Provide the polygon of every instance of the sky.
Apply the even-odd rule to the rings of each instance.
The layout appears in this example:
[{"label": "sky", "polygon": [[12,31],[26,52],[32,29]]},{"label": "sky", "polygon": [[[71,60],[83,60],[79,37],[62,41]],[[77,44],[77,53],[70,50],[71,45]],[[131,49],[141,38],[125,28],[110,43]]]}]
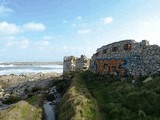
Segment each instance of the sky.
[{"label": "sky", "polygon": [[0,62],[30,61],[62,61],[64,56],[68,56],[73,55],[79,57],[81,54],[85,54],[87,57],[91,57],[95,53],[97,48],[99,48],[104,45],[114,42],[127,39],[133,39],[139,42],[142,40],[149,40],[151,44],[156,44],[160,45],[160,0],[0,0]]}]

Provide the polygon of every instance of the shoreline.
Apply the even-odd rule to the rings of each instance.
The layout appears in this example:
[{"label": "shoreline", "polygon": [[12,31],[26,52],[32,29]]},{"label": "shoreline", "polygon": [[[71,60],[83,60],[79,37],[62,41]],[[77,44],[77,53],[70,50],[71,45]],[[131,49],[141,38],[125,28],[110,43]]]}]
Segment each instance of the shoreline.
[{"label": "shoreline", "polygon": [[0,65],[15,65],[19,66],[28,65],[63,65],[63,62],[38,62],[34,61],[36,62],[1,62]]},{"label": "shoreline", "polygon": [[18,84],[23,83],[29,81],[42,81],[44,80],[56,78],[61,76],[63,73],[53,72],[48,72],[46,73],[40,72],[38,73],[28,73],[16,75],[17,74],[4,75],[0,75],[0,86],[3,88],[5,88],[18,85]]}]

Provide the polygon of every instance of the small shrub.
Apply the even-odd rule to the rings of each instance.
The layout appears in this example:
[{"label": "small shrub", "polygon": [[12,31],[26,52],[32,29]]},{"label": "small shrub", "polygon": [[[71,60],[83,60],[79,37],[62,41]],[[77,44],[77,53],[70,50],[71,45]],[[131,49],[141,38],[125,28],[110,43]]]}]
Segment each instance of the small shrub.
[{"label": "small shrub", "polygon": [[31,90],[31,92],[34,92],[32,93],[37,92],[43,90],[43,88],[41,87],[33,87]]},{"label": "small shrub", "polygon": [[2,100],[2,103],[5,104],[12,104],[17,102],[21,100],[21,98],[16,96],[10,96],[10,97]]}]

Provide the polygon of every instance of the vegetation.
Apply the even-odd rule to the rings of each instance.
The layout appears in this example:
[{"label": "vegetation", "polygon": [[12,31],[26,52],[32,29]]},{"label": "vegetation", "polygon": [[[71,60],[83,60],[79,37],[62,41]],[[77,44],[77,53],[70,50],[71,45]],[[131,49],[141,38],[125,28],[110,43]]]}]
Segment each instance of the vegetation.
[{"label": "vegetation", "polygon": [[9,97],[2,100],[2,103],[5,104],[12,104],[17,102],[21,100],[21,98],[16,96],[17,95],[13,95],[9,96]]},{"label": "vegetation", "polygon": [[41,120],[42,116],[42,111],[41,109],[31,105],[28,103],[24,101],[21,101],[19,102],[8,109],[4,110],[0,112],[0,120]]},{"label": "vegetation", "polygon": [[41,120],[42,118],[42,109],[40,107],[42,104],[42,96],[34,95],[36,96],[33,96],[29,98],[25,101],[21,101],[13,105],[9,108],[2,111],[0,111],[0,120]]},{"label": "vegetation", "polygon": [[38,86],[36,86],[32,88],[31,91],[33,93],[40,91],[47,90],[47,88]]},{"label": "vegetation", "polygon": [[118,78],[115,77],[109,78],[95,74],[92,73],[88,71],[87,72],[83,72],[81,75],[86,84],[87,87],[91,94],[97,101],[101,117],[101,120],[159,120],[160,118],[160,76],[156,75],[152,76],[153,80],[146,83],[141,82],[147,77],[136,78],[136,82],[132,82],[133,78],[125,78],[123,81]]},{"label": "vegetation", "polygon": [[26,101],[30,104],[34,106],[37,106],[38,107],[42,105],[43,101],[43,97],[39,95],[34,95],[36,96],[33,96],[27,99]]},{"label": "vegetation", "polygon": [[71,84],[69,88],[65,94],[64,95],[60,104],[59,109],[58,120],[95,120],[99,119],[97,117],[98,110],[96,102],[91,96],[88,90],[85,85],[84,81],[81,77],[80,74],[74,74],[76,75],[70,74],[69,73],[67,77],[67,75],[64,77],[68,78],[72,78]]}]

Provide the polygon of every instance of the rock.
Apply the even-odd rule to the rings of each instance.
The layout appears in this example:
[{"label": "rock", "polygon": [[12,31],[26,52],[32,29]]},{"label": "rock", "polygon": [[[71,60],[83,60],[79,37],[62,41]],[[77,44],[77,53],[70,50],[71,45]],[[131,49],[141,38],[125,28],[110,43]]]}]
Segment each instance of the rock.
[{"label": "rock", "polygon": [[4,89],[0,89],[0,98],[3,98],[4,94]]},{"label": "rock", "polygon": [[147,78],[142,82],[145,83],[146,83],[154,79],[151,77],[149,77]]}]

